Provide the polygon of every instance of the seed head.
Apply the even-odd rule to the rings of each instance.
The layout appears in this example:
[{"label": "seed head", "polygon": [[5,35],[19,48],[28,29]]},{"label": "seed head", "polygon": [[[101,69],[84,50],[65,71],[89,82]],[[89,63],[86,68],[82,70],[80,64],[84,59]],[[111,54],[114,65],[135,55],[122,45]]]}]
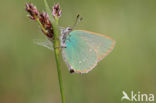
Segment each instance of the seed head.
[{"label": "seed head", "polygon": [[38,17],[39,13],[37,9],[34,5],[30,3],[26,3],[25,6],[26,4],[26,10],[29,14],[29,16],[32,20],[36,20],[36,17]]},{"label": "seed head", "polygon": [[48,36],[49,38],[53,38],[54,35],[52,25],[50,21],[48,13],[44,12],[42,12],[41,14],[40,12],[39,19],[42,25],[46,31],[46,33],[43,29],[42,32]]},{"label": "seed head", "polygon": [[52,12],[52,16],[53,14],[54,18],[60,18],[62,11],[60,8],[60,4],[55,4],[57,5],[54,5],[52,9],[53,9]]},{"label": "seed head", "polygon": [[44,28],[51,28],[52,25],[51,24],[48,13],[44,12],[42,12],[41,14],[40,12],[39,19]]}]

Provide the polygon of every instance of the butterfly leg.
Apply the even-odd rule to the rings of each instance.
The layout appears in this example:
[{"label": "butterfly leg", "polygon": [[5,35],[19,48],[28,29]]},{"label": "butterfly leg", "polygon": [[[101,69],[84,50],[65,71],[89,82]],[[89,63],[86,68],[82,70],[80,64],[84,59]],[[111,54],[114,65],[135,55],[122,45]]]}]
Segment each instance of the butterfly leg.
[{"label": "butterfly leg", "polygon": [[61,49],[60,48],[62,49],[63,48],[68,48],[65,46],[61,46],[59,47],[55,47],[55,49],[57,48]]},{"label": "butterfly leg", "polygon": [[67,48],[67,46],[61,46],[61,48]]}]

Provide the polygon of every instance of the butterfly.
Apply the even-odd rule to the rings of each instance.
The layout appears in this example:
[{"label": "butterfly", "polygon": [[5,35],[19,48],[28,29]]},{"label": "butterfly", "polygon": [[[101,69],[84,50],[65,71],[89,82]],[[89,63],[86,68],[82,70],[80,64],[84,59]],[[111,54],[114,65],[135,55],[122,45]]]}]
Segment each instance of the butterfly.
[{"label": "butterfly", "polygon": [[[108,55],[113,49],[115,45],[115,39],[114,41],[111,37],[101,34],[92,32],[83,30],[73,30],[73,28],[68,27],[66,28],[61,30],[60,42],[62,50],[62,55],[64,60],[68,67],[70,72],[73,73],[87,73],[93,69],[98,63],[100,61]],[[49,45],[50,42],[41,42],[37,44],[47,47],[49,49],[53,48],[52,44]]]}]

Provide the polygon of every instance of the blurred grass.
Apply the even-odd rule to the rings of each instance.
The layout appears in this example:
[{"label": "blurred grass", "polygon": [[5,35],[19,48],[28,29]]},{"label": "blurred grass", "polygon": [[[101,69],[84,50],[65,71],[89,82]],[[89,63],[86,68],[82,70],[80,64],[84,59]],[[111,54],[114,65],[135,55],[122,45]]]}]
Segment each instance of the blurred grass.
[{"label": "blurred grass", "polygon": [[[67,67],[62,60],[62,66],[65,94],[68,103],[117,103],[121,103],[122,90],[129,92],[132,90],[144,93],[152,93],[156,94],[156,79],[155,71],[156,65],[155,63],[156,59],[156,19],[155,7],[156,1],[154,0],[84,0],[60,0],[63,9],[63,13],[60,24],[62,27],[71,26],[74,22],[77,13],[80,13],[84,19],[76,29],[83,29],[108,35],[117,41],[116,47],[110,55],[102,61],[99,64],[95,69],[87,74],[82,75],[69,73]],[[6,0],[1,0],[0,7],[0,37],[0,88],[0,103],[59,103],[60,99],[59,88],[54,57],[54,53],[42,47],[33,44],[32,40],[38,38],[43,38],[42,34],[39,30],[37,23],[33,22],[26,17],[27,14],[24,10],[24,4],[27,0],[16,0],[12,1]],[[32,1],[40,10],[44,9],[44,5],[42,1],[32,0]],[[49,0],[48,1],[51,6],[53,1]]]}]

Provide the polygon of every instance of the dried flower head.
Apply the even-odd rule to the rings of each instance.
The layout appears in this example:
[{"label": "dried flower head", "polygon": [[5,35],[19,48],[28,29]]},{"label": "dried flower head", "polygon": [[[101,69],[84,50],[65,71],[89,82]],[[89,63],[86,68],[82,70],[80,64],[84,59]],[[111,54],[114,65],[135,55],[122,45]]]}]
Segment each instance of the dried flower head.
[{"label": "dried flower head", "polygon": [[29,16],[32,20],[36,20],[36,17],[38,17],[39,13],[37,9],[34,5],[30,3],[26,3],[25,6],[26,4],[26,10],[29,14]]},{"label": "dried flower head", "polygon": [[39,19],[42,25],[46,31],[42,30],[42,32],[48,36],[49,38],[53,38],[54,35],[51,22],[50,21],[48,13],[44,12],[42,12],[41,14],[40,12]]},{"label": "dried flower head", "polygon": [[26,3],[26,10],[29,14],[29,17],[33,20],[35,20],[41,25],[41,29],[44,34],[50,39],[53,39],[54,37],[54,33],[51,21],[50,21],[48,13],[44,12],[39,13],[39,12],[36,7],[32,4],[30,3]]},{"label": "dried flower head", "polygon": [[41,14],[40,12],[39,19],[44,28],[51,28],[52,25],[51,24],[48,13],[44,12],[42,12]]},{"label": "dried flower head", "polygon": [[60,18],[62,10],[60,8],[60,4],[59,3],[53,6],[52,14],[54,17],[55,18]]}]

